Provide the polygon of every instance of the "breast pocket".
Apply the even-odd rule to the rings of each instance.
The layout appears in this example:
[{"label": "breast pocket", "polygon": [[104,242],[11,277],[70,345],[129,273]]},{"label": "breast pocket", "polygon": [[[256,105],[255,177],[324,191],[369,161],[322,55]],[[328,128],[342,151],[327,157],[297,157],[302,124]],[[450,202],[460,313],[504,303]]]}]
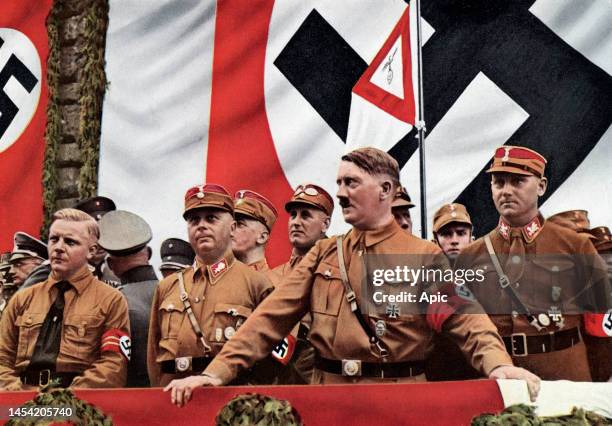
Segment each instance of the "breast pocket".
[{"label": "breast pocket", "polygon": [[16,326],[19,327],[19,334],[17,352],[17,361],[28,358],[33,352],[36,341],[45,318],[46,314],[28,313],[16,318]]},{"label": "breast pocket", "polygon": [[551,305],[559,306],[563,306],[567,312],[577,309],[577,305],[580,301],[574,297],[584,291],[585,282],[579,282],[576,265],[569,259],[564,259],[541,257],[531,260],[534,266],[530,278],[530,296],[534,302],[534,309],[543,310],[549,309]]},{"label": "breast pocket", "polygon": [[71,315],[64,319],[64,326],[62,336],[62,340],[64,348],[63,352],[72,355],[76,355],[81,358],[99,353],[102,335],[105,329],[104,324],[105,318],[100,315]]},{"label": "breast pocket", "polygon": [[311,308],[314,313],[334,316],[338,316],[344,293],[344,288],[342,282],[339,267],[328,264],[320,264],[315,272],[313,286],[311,296]]},{"label": "breast pocket", "polygon": [[158,309],[158,313],[160,321],[161,333],[161,339],[176,339],[182,324],[182,322],[185,316],[184,314],[185,308],[182,302],[174,300],[165,300]]},{"label": "breast pocket", "polygon": [[210,342],[223,343],[230,339],[251,314],[253,309],[242,305],[229,303],[216,303],[214,310],[213,326],[209,333]]}]

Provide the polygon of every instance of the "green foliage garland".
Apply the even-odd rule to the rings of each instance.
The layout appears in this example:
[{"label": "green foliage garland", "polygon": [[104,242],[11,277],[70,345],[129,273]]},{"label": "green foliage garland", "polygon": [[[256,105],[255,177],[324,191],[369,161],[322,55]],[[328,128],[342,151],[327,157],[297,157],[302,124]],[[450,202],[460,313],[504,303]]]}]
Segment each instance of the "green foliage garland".
[{"label": "green foliage garland", "polygon": [[[104,58],[109,6],[108,0],[89,0],[82,2],[85,22],[82,36],[85,42],[83,51],[79,53],[85,58],[78,83],[80,88],[79,95],[79,117],[77,141],[82,163],[78,180],[78,194],[81,199],[96,195],[99,158],[99,147],[103,98],[106,88],[105,62]],[[63,23],[63,10],[70,0],[55,0],[47,20],[47,28],[49,47],[49,54],[47,64],[47,82],[48,90],[47,121],[45,135],[46,146],[42,181],[43,187],[44,218],[41,233],[42,238],[46,238],[52,215],[58,206],[58,176],[57,153],[61,142],[63,126],[60,110],[61,44],[60,33]]]}]

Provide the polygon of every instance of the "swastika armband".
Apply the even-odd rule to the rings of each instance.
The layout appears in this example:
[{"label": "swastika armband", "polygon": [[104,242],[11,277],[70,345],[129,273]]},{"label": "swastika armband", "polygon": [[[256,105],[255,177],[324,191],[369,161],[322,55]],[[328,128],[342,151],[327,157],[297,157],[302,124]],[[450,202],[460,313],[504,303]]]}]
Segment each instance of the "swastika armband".
[{"label": "swastika armband", "polygon": [[612,310],[610,310],[606,313],[584,313],[584,321],[586,333],[589,335],[597,337],[612,337]]},{"label": "swastika armband", "polygon": [[128,334],[119,329],[110,329],[103,334],[101,340],[101,352],[107,351],[111,351],[116,352],[122,354],[129,362],[131,354],[131,342],[130,338]]},{"label": "swastika armband", "polygon": [[296,338],[291,335],[287,335],[272,351],[272,356],[279,362],[284,365],[287,365],[291,359],[296,347]]}]

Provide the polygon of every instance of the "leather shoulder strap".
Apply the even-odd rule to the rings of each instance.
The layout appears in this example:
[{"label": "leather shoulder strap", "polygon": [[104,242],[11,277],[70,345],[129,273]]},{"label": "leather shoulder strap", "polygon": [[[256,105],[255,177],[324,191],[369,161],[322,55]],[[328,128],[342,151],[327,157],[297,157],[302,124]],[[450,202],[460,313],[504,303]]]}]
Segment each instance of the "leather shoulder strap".
[{"label": "leather shoulder strap", "polygon": [[347,300],[360,325],[368,337],[370,342],[376,349],[379,353],[380,357],[383,358],[388,356],[388,351],[384,346],[383,342],[375,335],[362,314],[357,303],[355,294],[349,282],[346,267],[343,248],[343,235],[338,235],[336,242],[341,280],[345,290]]},{"label": "leather shoulder strap", "polygon": [[204,349],[205,355],[207,355],[213,350],[207,343],[203,333],[199,324],[196,318],[190,303],[188,295],[185,288],[184,281],[183,272],[182,270],[178,272],[179,289],[181,302],[182,302],[184,306],[191,324],[193,330],[198,338],[202,344]]}]

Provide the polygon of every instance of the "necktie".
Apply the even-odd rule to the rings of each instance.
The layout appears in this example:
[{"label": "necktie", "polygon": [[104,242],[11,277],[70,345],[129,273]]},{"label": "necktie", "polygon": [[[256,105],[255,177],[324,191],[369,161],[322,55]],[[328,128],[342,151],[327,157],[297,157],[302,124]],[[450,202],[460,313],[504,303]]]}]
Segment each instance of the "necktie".
[{"label": "necktie", "polygon": [[73,286],[68,282],[62,281],[54,285],[58,292],[57,296],[54,302],[51,306],[41,328],[29,366],[30,369],[55,369],[56,360],[59,353],[62,331],[63,317],[65,301],[65,292]]},{"label": "necktie", "polygon": [[525,261],[525,248],[520,228],[513,228],[510,233],[511,243],[506,264],[506,274],[509,278],[512,285],[521,279]]}]

